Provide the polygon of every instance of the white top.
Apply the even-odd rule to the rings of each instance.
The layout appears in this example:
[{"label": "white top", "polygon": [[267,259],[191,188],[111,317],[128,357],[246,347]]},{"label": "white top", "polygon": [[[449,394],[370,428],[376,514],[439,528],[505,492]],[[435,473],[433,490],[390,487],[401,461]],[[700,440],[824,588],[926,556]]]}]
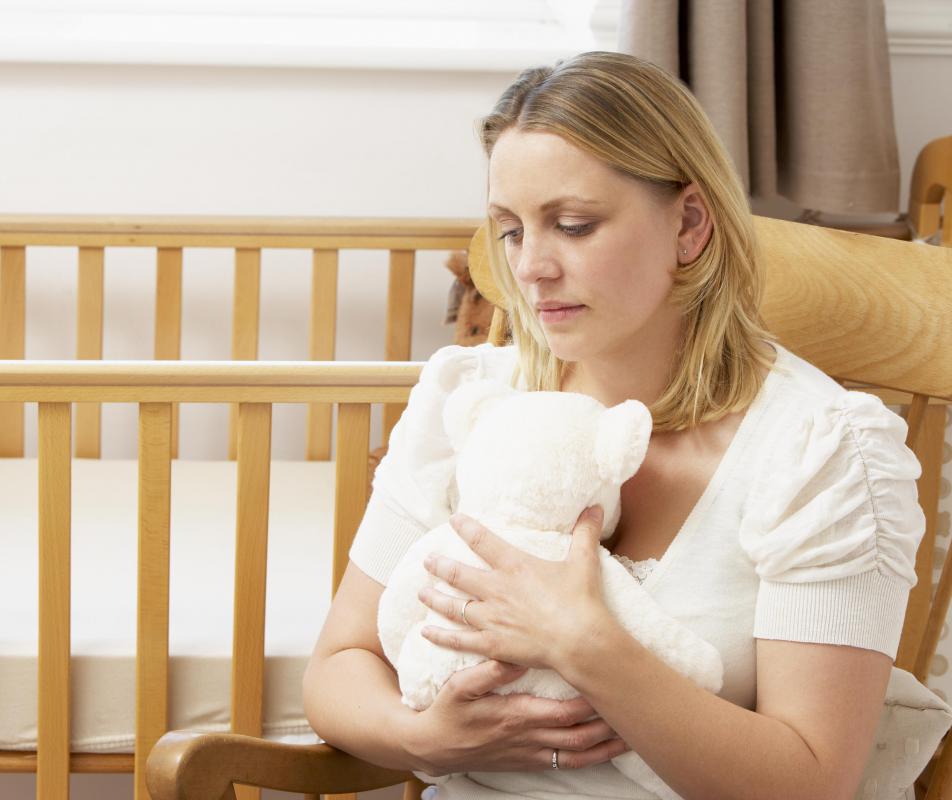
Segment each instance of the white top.
[{"label": "white top", "polygon": [[[643,584],[662,608],[717,648],[725,664],[722,697],[750,710],[756,706],[755,638],[848,645],[876,650],[895,658],[910,588],[916,584],[915,553],[926,527],[915,484],[921,465],[904,443],[907,425],[875,396],[845,389],[807,362],[779,345],[776,362],[737,430],[711,480],[666,552],[648,571]],[[447,347],[438,350],[425,366],[404,413],[392,432],[388,452],[376,470],[371,498],[349,556],[364,573],[383,584],[408,546],[426,531],[446,521],[455,508],[454,455],[441,423],[441,407],[448,393],[462,382],[490,376],[509,381],[518,360],[514,346]],[[440,786],[440,800],[559,795],[567,797],[653,797],[624,777],[610,763],[583,770],[524,773],[471,773]]]}]

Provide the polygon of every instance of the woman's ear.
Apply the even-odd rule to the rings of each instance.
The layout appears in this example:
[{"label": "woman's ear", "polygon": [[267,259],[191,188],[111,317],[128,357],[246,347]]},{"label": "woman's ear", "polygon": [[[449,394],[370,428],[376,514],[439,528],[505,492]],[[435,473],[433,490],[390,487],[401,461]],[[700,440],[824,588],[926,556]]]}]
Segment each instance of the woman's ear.
[{"label": "woman's ear", "polygon": [[483,413],[497,401],[517,392],[514,388],[500,381],[491,379],[482,379],[463,384],[449,394],[445,402],[442,415],[444,427],[455,452],[461,451],[466,440],[479,417]]},{"label": "woman's ear", "polygon": [[679,263],[686,264],[695,261],[706,247],[713,230],[713,223],[708,204],[698,184],[692,182],[683,189],[677,201],[677,206],[680,217],[680,224],[677,241],[678,252],[677,257]]}]

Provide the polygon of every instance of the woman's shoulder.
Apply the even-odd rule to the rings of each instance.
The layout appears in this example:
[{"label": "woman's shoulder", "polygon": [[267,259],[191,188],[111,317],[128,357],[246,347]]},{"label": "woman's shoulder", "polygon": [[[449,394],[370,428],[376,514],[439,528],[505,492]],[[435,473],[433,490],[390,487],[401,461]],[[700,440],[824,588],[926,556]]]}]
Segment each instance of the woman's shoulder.
[{"label": "woman's shoulder", "polygon": [[783,430],[783,435],[788,439],[800,432],[804,444],[817,439],[816,435],[840,425],[846,425],[855,430],[877,430],[901,444],[905,440],[906,424],[901,417],[885,405],[880,398],[867,392],[846,389],[813,364],[782,346],[776,345],[778,353],[770,378],[774,383],[771,421]]},{"label": "woman's shoulder", "polygon": [[908,588],[916,582],[915,553],[926,526],[914,483],[921,471],[916,457],[905,444],[906,422],[873,394],[846,390],[807,361],[786,350],[779,350],[777,372],[771,375],[774,414],[760,441],[766,460],[752,467],[744,515],[739,526],[739,541],[765,585],[759,597],[754,637],[826,642],[873,648],[895,657]]},{"label": "woman's shoulder", "polygon": [[[759,464],[749,486],[750,517],[746,538],[751,551],[765,548],[757,560],[769,574],[767,553],[783,552],[786,556],[811,550],[803,546],[814,533],[817,540],[865,540],[870,546],[866,553],[882,552],[872,545],[899,542],[913,554],[922,530],[922,515],[916,499],[916,480],[922,472],[917,458],[905,443],[907,423],[873,394],[845,389],[811,364],[788,351],[780,350],[776,367],[782,371],[773,376],[777,413],[761,439],[766,461]],[[909,577],[911,561],[898,559],[895,571]]]},{"label": "woman's shoulder", "polygon": [[791,403],[788,404],[804,411],[810,411],[833,404],[845,394],[846,390],[832,378],[813,364],[779,344],[775,344],[777,351],[777,358],[773,368],[774,376],[781,387],[781,395]]}]

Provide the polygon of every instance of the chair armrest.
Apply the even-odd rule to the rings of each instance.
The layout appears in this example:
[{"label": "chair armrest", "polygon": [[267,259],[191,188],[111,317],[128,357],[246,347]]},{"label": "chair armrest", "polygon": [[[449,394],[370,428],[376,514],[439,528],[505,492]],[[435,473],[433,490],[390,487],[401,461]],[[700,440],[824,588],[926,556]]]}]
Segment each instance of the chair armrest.
[{"label": "chair armrest", "polygon": [[221,800],[233,782],[285,791],[318,794],[334,794],[364,791],[396,784],[412,778],[411,773],[378,767],[325,744],[305,745],[289,745],[238,734],[204,734],[188,731],[173,731],[162,736],[148,756],[146,767],[146,783],[153,800]]}]

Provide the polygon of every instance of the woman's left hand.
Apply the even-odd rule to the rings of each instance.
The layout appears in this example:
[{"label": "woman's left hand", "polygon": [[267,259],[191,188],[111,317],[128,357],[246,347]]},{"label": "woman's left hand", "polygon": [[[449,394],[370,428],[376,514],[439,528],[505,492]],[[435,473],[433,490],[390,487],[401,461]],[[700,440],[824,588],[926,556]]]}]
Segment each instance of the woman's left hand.
[{"label": "woman's left hand", "polygon": [[536,668],[554,668],[569,655],[579,650],[593,633],[612,618],[602,598],[600,567],[598,551],[602,521],[602,508],[594,506],[583,512],[575,526],[570,549],[565,561],[551,561],[534,557],[513,546],[471,518],[460,514],[451,517],[450,523],[467,545],[488,564],[488,570],[469,566],[444,556],[429,556],[424,563],[429,572],[474,599],[466,601],[431,588],[423,589],[419,596],[423,603],[446,618],[462,623],[465,603],[465,628],[452,630],[428,625],[422,632],[427,639],[442,646],[483,655],[491,659]]}]

